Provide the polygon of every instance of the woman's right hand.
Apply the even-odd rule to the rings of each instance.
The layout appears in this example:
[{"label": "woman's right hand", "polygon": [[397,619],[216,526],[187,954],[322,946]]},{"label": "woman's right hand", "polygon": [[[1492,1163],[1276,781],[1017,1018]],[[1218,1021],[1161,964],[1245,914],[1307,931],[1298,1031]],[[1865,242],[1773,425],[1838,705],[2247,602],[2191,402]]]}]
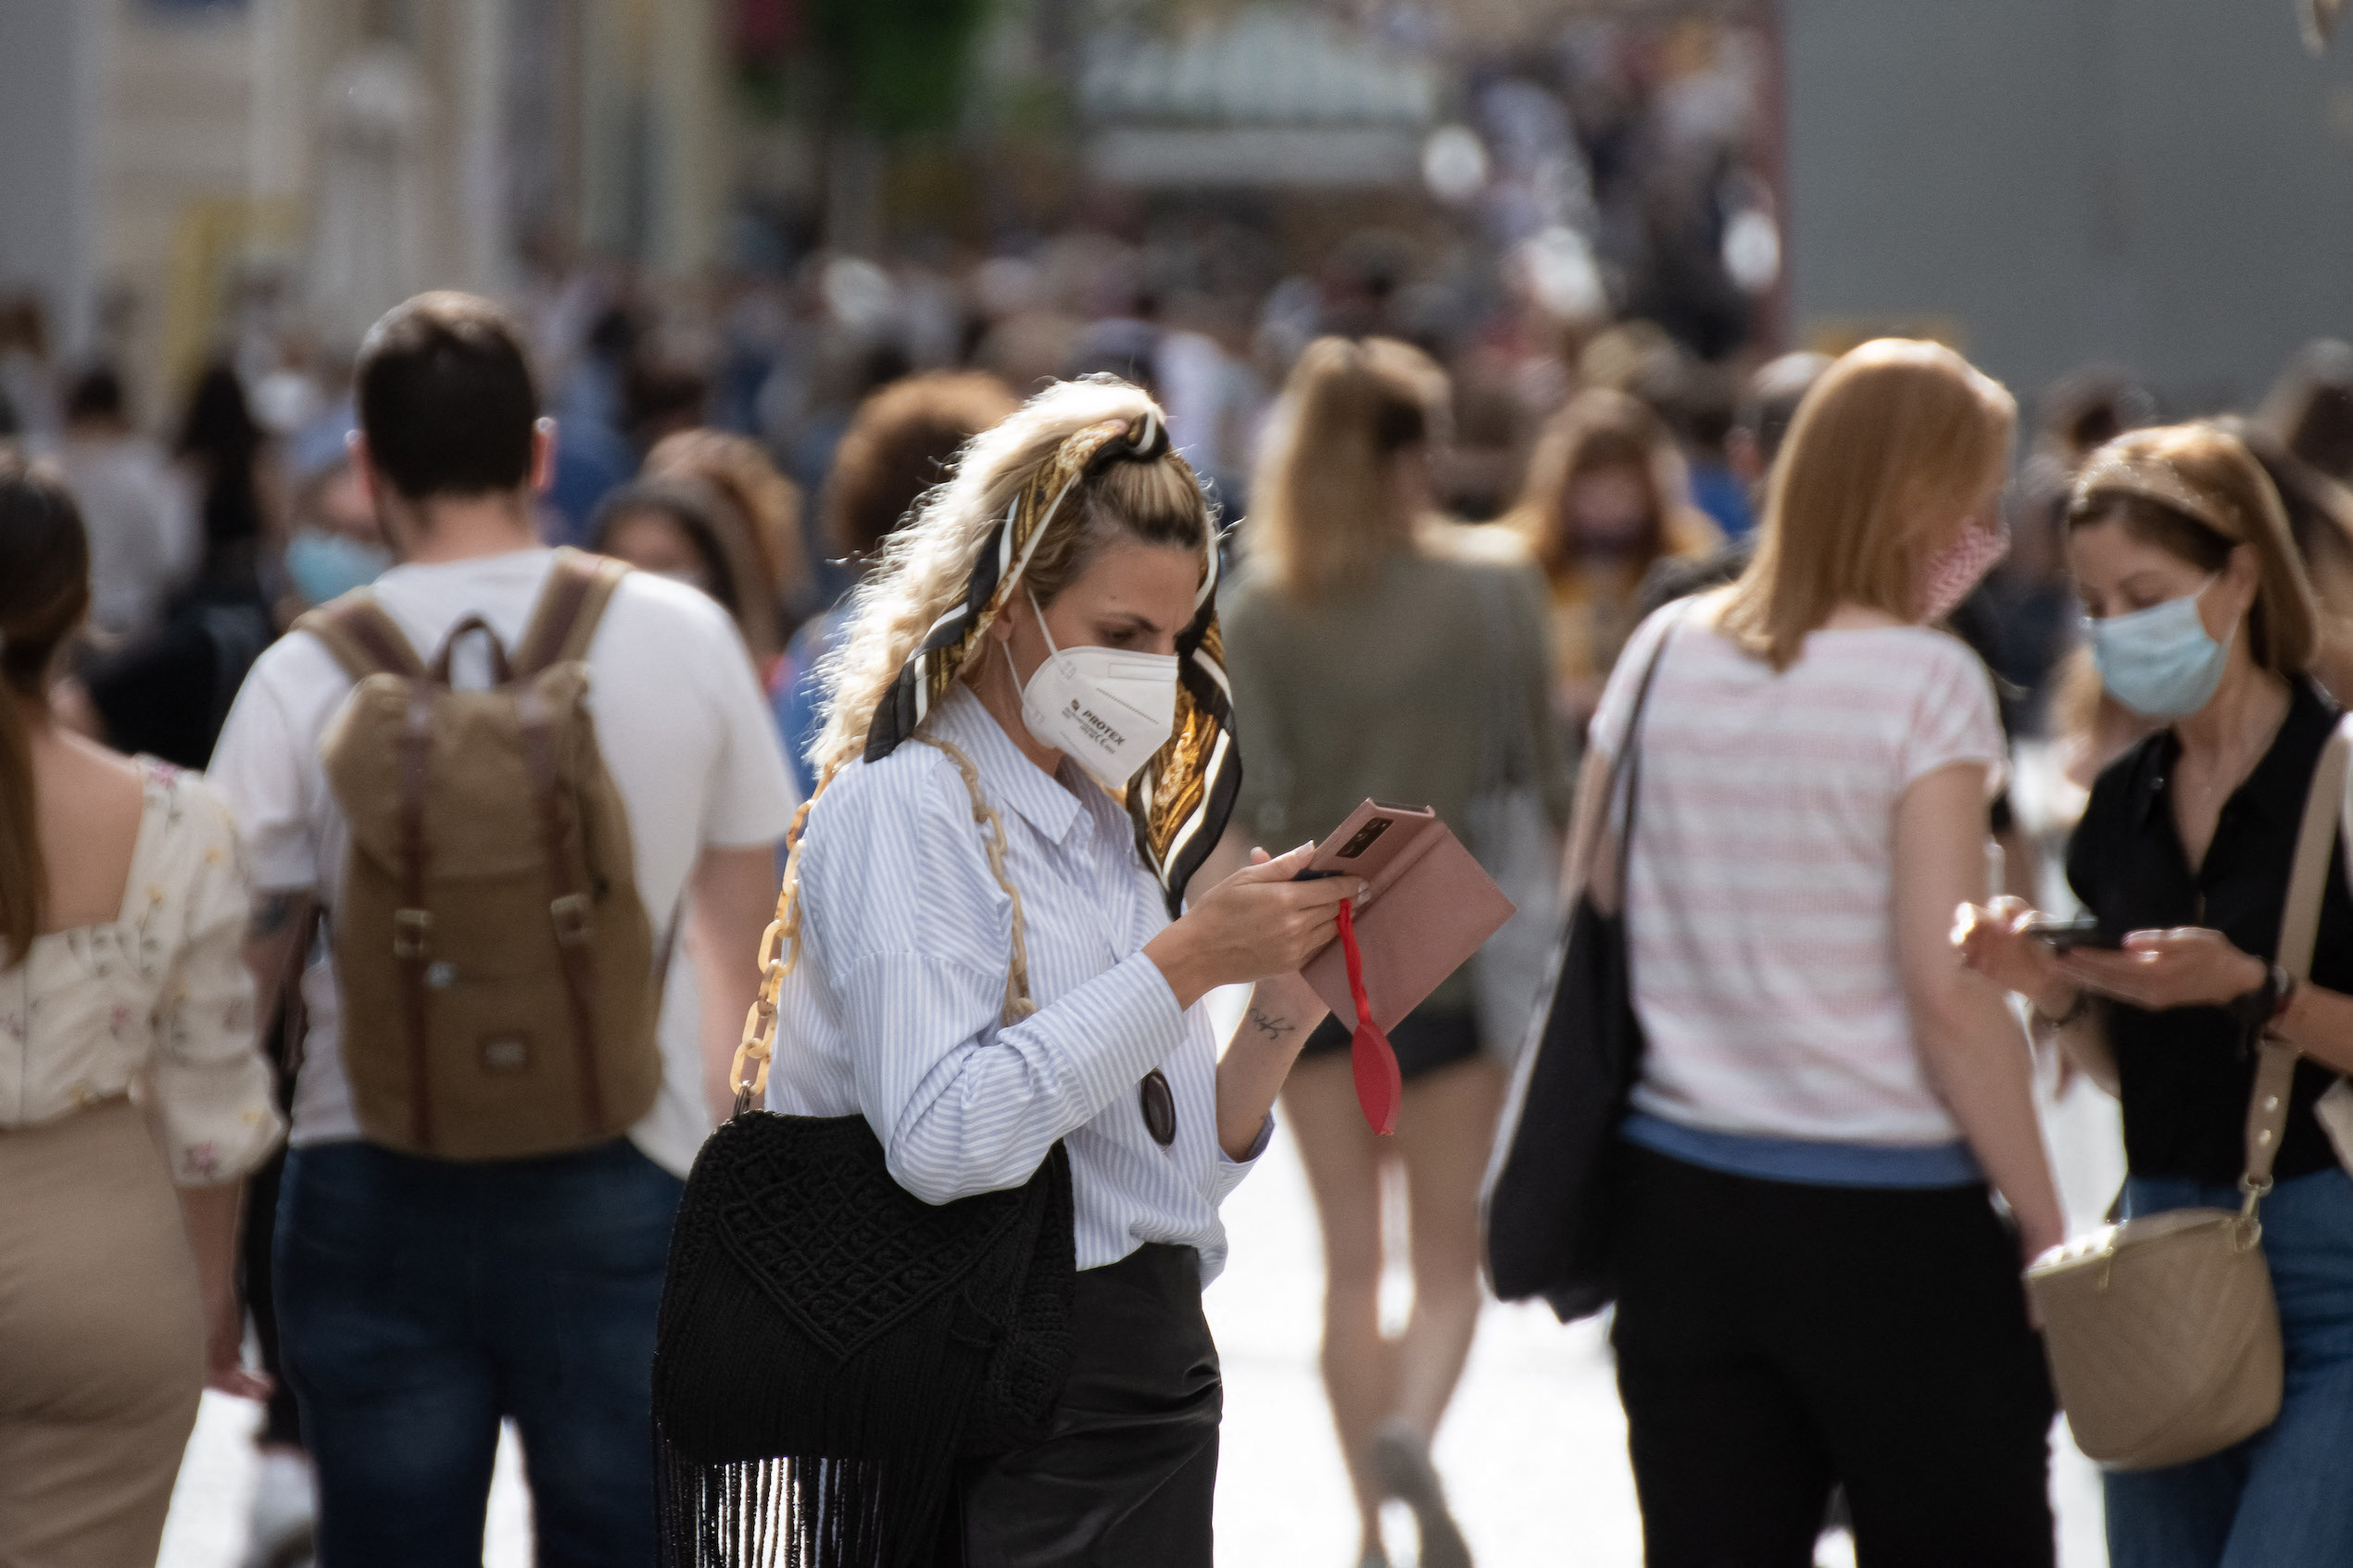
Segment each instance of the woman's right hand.
[{"label": "woman's right hand", "polygon": [[2074,987],[2060,972],[2055,949],[2046,942],[2023,931],[2024,924],[2037,917],[2039,912],[2017,897],[2004,896],[1984,906],[1963,904],[1957,910],[1952,940],[1967,966],[2007,990],[2024,996],[2046,1018],[2063,1017],[2073,1001]]},{"label": "woman's right hand", "polygon": [[1262,848],[1252,851],[1252,862],[1217,884],[1143,947],[1159,968],[1183,1008],[1219,985],[1250,983],[1295,972],[1336,936],[1338,905],[1359,895],[1365,883],[1351,875],[1301,882],[1293,880],[1309,863],[1315,847],[1311,843],[1272,859]]}]

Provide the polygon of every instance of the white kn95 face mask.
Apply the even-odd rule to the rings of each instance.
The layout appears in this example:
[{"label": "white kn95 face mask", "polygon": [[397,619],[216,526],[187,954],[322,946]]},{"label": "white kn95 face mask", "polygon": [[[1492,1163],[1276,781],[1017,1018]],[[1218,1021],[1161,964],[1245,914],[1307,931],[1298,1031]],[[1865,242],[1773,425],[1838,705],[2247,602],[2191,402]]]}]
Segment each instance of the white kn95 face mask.
[{"label": "white kn95 face mask", "polygon": [[1091,646],[1056,648],[1033,594],[1029,598],[1050,652],[1022,689],[1023,721],[1038,743],[1068,756],[1108,790],[1122,790],[1174,734],[1179,671],[1178,658]]}]

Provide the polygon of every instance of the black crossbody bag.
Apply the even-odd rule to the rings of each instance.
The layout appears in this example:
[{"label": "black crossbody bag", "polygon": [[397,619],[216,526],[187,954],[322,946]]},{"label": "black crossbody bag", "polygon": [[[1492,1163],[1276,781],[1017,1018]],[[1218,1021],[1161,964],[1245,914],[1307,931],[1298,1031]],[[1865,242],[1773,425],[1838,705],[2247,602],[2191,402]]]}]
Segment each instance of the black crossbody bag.
[{"label": "black crossbody bag", "polygon": [[[895,1568],[928,1561],[962,1461],[1042,1440],[1070,1369],[1076,1267],[1070,1161],[1058,1142],[1026,1185],[933,1206],[900,1187],[864,1116],[807,1117],[748,1109],[764,1086],[779,990],[797,934],[797,853],[801,818],[774,922],[761,944],[762,985],[736,1061],[736,1113],[706,1142],[690,1173],[674,1225],[652,1374],[661,1562],[664,1568]],[[1005,1022],[1031,1012],[1018,896],[1014,896]],[[935,740],[963,770],[977,820],[991,830],[991,865],[1003,884],[1002,822],[982,802],[969,760]]]},{"label": "black crossbody bag", "polygon": [[1613,805],[1623,805],[1616,852],[1617,910],[1604,910],[1587,887],[1577,899],[1541,1034],[1515,1076],[1485,1198],[1487,1258],[1491,1287],[1504,1301],[1542,1297],[1564,1323],[1590,1315],[1611,1304],[1617,1290],[1613,1227],[1620,1155],[1618,1131],[1641,1071],[1645,1040],[1634,1007],[1624,908],[1639,793],[1641,737],[1649,695],[1675,628],[1668,626],[1645,668],[1585,864],[1607,830]]}]

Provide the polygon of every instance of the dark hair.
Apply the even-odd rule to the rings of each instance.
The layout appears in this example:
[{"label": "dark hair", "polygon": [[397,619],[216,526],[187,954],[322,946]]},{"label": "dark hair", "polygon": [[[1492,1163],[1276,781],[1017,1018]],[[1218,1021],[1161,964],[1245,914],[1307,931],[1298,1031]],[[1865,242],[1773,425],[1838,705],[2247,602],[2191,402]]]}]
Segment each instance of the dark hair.
[{"label": "dark hair", "polygon": [[1735,416],[1735,425],[1750,433],[1762,462],[1769,466],[1782,445],[1805,395],[1834,361],[1830,356],[1808,351],[1798,351],[1780,356],[1757,370],[1750,378],[1741,395]]},{"label": "dark hair", "polygon": [[252,416],[241,379],[230,363],[217,360],[207,366],[191,390],[176,449],[182,457],[193,458],[203,471],[202,530],[208,547],[253,539],[262,532],[260,503],[253,472],[265,434]]},{"label": "dark hair", "polygon": [[372,464],[396,492],[411,500],[514,490],[529,483],[538,398],[517,332],[506,315],[487,300],[450,290],[416,295],[379,319],[363,340],[354,372],[359,420]]},{"label": "dark hair", "polygon": [[65,413],[69,421],[120,418],[126,413],[126,399],[120,377],[111,366],[101,364],[87,368],[76,376],[70,383],[65,402]]},{"label": "dark hair", "polygon": [[40,847],[31,763],[29,713],[46,709],[46,687],[59,647],[80,623],[90,599],[88,543],[77,507],[61,480],[44,468],[29,467],[19,456],[0,448],[0,939],[6,946],[0,967],[20,962],[44,922],[49,883]]},{"label": "dark hair", "polygon": [[838,444],[824,494],[824,529],[831,547],[846,557],[868,558],[906,518],[918,496],[945,479],[950,463],[968,441],[1014,412],[1020,403],[999,378],[981,372],[939,372],[901,380],[863,401]]},{"label": "dark hair", "polygon": [[2265,400],[2259,420],[2289,454],[2341,482],[2353,482],[2353,346],[2340,340],[2322,339],[2309,343],[2298,352]]}]

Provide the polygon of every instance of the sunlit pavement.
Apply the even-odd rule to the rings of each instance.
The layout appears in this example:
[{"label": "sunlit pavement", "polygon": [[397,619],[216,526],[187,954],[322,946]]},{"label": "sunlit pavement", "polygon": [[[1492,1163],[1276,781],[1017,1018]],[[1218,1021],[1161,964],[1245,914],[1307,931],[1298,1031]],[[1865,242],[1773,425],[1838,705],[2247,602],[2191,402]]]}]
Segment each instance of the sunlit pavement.
[{"label": "sunlit pavement", "polygon": [[[1355,1568],[1354,1517],[1315,1371],[1320,1263],[1315,1218],[1295,1153],[1282,1135],[1227,1206],[1233,1262],[1207,1297],[1227,1389],[1217,1522],[1219,1568]],[[1542,1308],[1491,1306],[1435,1454],[1480,1568],[1636,1568],[1641,1532],[1624,1451],[1624,1430],[1600,1325],[1560,1326]],[[251,1478],[252,1406],[208,1394],[176,1499],[159,1568],[236,1568]],[[2082,1087],[2053,1115],[2052,1135],[2070,1210],[2079,1227],[2095,1223],[2117,1181],[2113,1105]],[[2104,1562],[2096,1477],[2062,1435],[2054,1474],[2064,1568],[2096,1568]],[[511,1441],[503,1448],[485,1546],[485,1568],[528,1568],[528,1512]],[[1411,1524],[1393,1509],[1388,1534],[1399,1568],[1412,1560]],[[1821,1552],[1824,1564],[1852,1563],[1851,1548],[1834,1539]]]}]

